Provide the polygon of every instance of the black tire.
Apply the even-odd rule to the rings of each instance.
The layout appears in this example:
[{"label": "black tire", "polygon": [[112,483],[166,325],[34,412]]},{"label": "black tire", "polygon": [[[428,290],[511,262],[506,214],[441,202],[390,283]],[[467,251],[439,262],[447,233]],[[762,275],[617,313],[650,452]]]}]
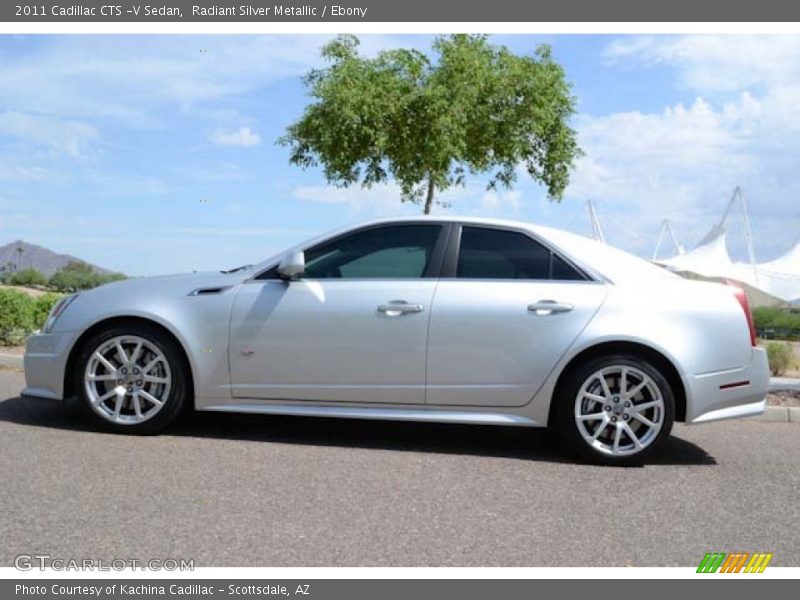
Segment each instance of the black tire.
[{"label": "black tire", "polygon": [[[571,450],[587,461],[599,464],[621,466],[633,466],[640,465],[669,437],[674,420],[675,410],[674,393],[666,378],[653,364],[635,355],[625,354],[617,354],[591,359],[572,368],[564,374],[553,399],[551,427],[564,441]],[[641,450],[632,450],[631,454],[619,455],[607,454],[592,445],[584,437],[579,428],[575,413],[578,394],[592,376],[602,369],[617,367],[627,366],[639,370],[648,376],[657,387],[663,401],[663,415],[660,429]],[[616,432],[616,424],[609,424],[604,432],[610,436]],[[640,423],[629,417],[625,417],[626,421],[641,427]],[[623,434],[629,445],[634,444],[632,439]],[[598,409],[591,405],[593,410],[606,410],[605,406]]]},{"label": "black tire", "polygon": [[[190,372],[183,351],[173,339],[156,326],[140,323],[121,323],[108,326],[93,335],[82,344],[75,362],[74,387],[82,409],[92,420],[105,430],[117,433],[144,435],[151,435],[159,433],[177,417],[188,403],[190,395]],[[170,389],[166,399],[157,413],[147,420],[139,423],[122,424],[113,422],[102,416],[93,408],[86,389],[84,378],[88,363],[94,352],[105,343],[119,336],[137,336],[146,340],[160,350],[168,363],[171,375]]]}]

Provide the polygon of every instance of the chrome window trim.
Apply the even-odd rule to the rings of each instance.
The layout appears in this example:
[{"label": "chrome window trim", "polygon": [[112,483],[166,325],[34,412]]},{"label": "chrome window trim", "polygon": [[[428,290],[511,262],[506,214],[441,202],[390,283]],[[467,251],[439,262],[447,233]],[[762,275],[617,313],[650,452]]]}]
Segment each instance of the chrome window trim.
[{"label": "chrome window trim", "polygon": [[[310,278],[300,277],[304,281],[368,281],[372,280],[383,281],[407,280],[414,281],[438,279],[440,275],[453,225],[451,221],[434,221],[422,219],[414,220],[390,221],[370,224],[353,228],[339,233],[325,239],[315,241],[306,245],[293,248],[293,250],[304,252],[315,247],[333,242],[344,237],[373,229],[402,226],[414,226],[421,225],[434,226],[440,229],[434,247],[430,261],[426,268],[426,273],[420,277],[408,278]],[[260,276],[274,268],[280,263],[282,255],[247,279],[242,283],[250,283],[256,281],[275,281],[280,279],[260,279]]]},{"label": "chrome window trim", "polygon": [[[450,268],[454,274],[440,277],[443,280],[476,281],[493,281],[512,282],[516,281],[529,282],[568,283],[610,283],[610,281],[593,269],[589,268],[565,253],[548,240],[529,230],[521,227],[516,227],[494,224],[481,224],[457,220],[452,222],[454,229],[450,235],[451,243],[448,248],[448,255],[444,260],[443,268]],[[543,278],[462,278],[455,275],[460,247],[461,230],[465,227],[481,229],[493,229],[508,232],[521,234],[536,242],[561,259],[580,274],[584,276],[583,280]],[[454,237],[456,242],[452,243]]]},{"label": "chrome window trim", "polygon": [[[434,253],[440,250],[439,245],[443,246],[443,254],[440,258],[437,273],[427,277],[413,278],[342,278],[335,279],[321,278],[301,278],[302,281],[328,282],[333,281],[419,281],[427,279],[469,281],[524,282],[586,284],[614,284],[611,280],[594,269],[575,259],[549,241],[529,229],[491,223],[478,223],[456,219],[431,221],[422,218],[410,220],[386,221],[353,228],[324,239],[293,248],[293,250],[304,251],[324,243],[328,243],[344,236],[375,228],[408,225],[439,225],[442,229]],[[520,233],[542,245],[584,276],[585,280],[479,278],[463,278],[442,274],[450,266],[448,261],[457,260],[457,251],[453,254],[453,244],[458,250],[461,230],[464,226],[497,229],[504,231]],[[278,279],[259,279],[259,277],[279,264],[282,255],[241,283],[255,283],[284,280]]]}]

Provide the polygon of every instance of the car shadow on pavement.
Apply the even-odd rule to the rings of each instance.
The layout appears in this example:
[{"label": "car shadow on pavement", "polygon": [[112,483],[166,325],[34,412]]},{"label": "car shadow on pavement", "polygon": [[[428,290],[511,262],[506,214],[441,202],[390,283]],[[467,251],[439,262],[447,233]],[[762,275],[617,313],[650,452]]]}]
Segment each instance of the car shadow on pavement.
[{"label": "car shadow on pavement", "polygon": [[[558,463],[578,463],[582,462],[565,449],[558,438],[547,430],[516,427],[464,425],[331,418],[201,412],[187,412],[160,435],[290,444],[345,447],[509,458]],[[75,397],[62,403],[15,397],[0,403],[0,421],[36,427],[102,433],[101,429],[82,412]],[[673,435],[648,461],[647,465],[716,465],[717,461],[703,449],[693,443]]]}]

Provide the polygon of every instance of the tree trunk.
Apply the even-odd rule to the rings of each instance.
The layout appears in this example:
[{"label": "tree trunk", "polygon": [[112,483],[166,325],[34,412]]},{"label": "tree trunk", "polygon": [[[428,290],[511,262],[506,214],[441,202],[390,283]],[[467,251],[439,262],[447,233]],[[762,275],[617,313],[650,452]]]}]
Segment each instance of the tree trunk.
[{"label": "tree trunk", "polygon": [[427,195],[424,207],[423,213],[427,215],[430,214],[433,202],[435,188],[433,179],[429,176]]}]

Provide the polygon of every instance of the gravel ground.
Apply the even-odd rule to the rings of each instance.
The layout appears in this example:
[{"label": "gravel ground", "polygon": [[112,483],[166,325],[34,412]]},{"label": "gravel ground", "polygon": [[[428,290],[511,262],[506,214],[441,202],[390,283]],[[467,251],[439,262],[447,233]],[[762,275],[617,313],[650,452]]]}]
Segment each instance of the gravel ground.
[{"label": "gravel ground", "polygon": [[12,355],[16,356],[20,356],[24,355],[25,347],[23,346],[0,346],[0,354]]},{"label": "gravel ground", "polygon": [[800,407],[800,390],[784,390],[770,393],[767,398],[768,405],[774,406],[793,407]]},{"label": "gravel ground", "polygon": [[576,463],[546,431],[508,428],[211,414],[189,415],[158,437],[115,436],[96,431],[73,404],[19,399],[22,375],[4,370],[0,374],[0,506],[0,565],[10,565],[17,554],[38,552],[63,557],[132,558],[193,558],[197,566],[692,566],[708,551],[773,551],[773,565],[800,566],[799,490],[800,427],[790,424],[736,421],[689,427],[677,425],[670,440],[645,468],[604,468]]}]

